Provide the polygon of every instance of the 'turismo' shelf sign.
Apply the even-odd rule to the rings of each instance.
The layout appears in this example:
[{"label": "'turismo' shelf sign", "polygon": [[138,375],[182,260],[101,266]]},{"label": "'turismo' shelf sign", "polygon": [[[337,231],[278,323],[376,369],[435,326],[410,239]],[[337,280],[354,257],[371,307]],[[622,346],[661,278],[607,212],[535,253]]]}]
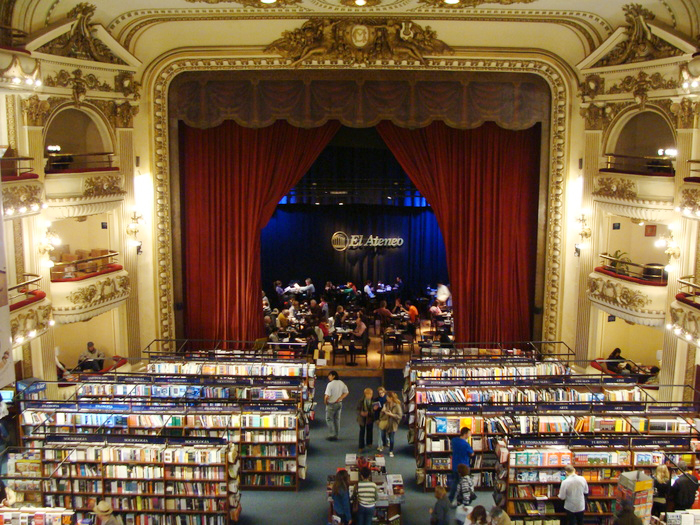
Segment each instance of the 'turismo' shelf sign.
[{"label": "'turismo' shelf sign", "polygon": [[405,240],[401,237],[382,237],[371,235],[367,237],[363,235],[349,235],[342,231],[338,231],[333,234],[331,238],[331,245],[337,251],[342,252],[351,249],[378,248],[381,247],[395,248],[403,246]]}]

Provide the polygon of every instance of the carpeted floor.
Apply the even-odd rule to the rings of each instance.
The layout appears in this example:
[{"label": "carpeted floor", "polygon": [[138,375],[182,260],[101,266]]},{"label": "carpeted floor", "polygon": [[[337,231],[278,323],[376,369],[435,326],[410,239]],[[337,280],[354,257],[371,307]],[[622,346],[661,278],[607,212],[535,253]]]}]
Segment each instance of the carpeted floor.
[{"label": "carpeted floor", "polygon": [[[326,494],[326,478],[339,467],[344,465],[345,453],[357,453],[359,428],[355,420],[356,415],[354,407],[362,395],[363,389],[367,387],[375,389],[381,384],[380,378],[342,378],[351,392],[343,406],[341,429],[342,437],[336,442],[326,441],[325,412],[323,402],[326,379],[317,380],[316,395],[317,407],[315,420],[311,426],[311,439],[308,458],[308,478],[302,482],[298,492],[273,491],[245,491],[242,495],[242,512],[239,525],[323,525],[327,523],[329,506]],[[406,442],[407,429],[403,426],[396,434],[395,458],[386,457],[388,473],[402,473],[406,492],[406,502],[402,507],[403,525],[426,525],[430,522],[428,510],[432,507],[435,500],[432,493],[426,493],[415,482],[415,463],[412,446]],[[493,502],[489,492],[480,493],[476,504],[482,504],[489,510]],[[377,443],[378,430],[375,426],[375,447]],[[396,378],[392,378],[392,385],[398,382]]]}]

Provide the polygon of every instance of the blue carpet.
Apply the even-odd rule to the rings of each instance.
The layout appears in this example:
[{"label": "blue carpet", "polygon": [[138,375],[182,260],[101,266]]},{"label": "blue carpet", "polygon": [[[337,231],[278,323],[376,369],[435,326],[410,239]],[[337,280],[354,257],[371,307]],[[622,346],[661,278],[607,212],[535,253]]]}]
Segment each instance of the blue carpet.
[{"label": "blue carpet", "polygon": [[[327,381],[318,378],[315,397],[317,402],[316,419],[311,425],[311,440],[307,459],[308,471],[307,479],[302,481],[298,492],[273,491],[244,491],[241,498],[242,510],[239,525],[323,525],[327,523],[329,506],[326,493],[326,478],[344,465],[345,453],[357,453],[359,428],[356,422],[355,407],[366,387],[376,389],[380,384],[380,378],[342,378],[351,392],[343,406],[340,439],[334,442],[326,441],[325,409],[322,401]],[[395,458],[386,457],[388,473],[401,473],[405,482],[406,503],[402,505],[403,525],[425,525],[429,523],[429,510],[435,502],[433,493],[426,493],[415,482],[415,463],[412,446],[406,442],[407,429],[403,427],[396,432]],[[489,510],[493,502],[489,492],[480,493],[475,504],[482,504]],[[375,447],[378,441],[378,430],[375,426]]]}]

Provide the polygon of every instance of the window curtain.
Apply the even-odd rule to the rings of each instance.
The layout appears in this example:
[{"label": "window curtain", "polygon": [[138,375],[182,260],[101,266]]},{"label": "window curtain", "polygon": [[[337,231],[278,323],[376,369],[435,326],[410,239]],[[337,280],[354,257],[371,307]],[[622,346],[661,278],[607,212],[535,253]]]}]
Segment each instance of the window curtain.
[{"label": "window curtain", "polygon": [[[250,341],[263,335],[261,292],[261,230],[270,219],[279,201],[303,176],[340,127],[338,122],[330,122],[314,129],[301,129],[279,120],[269,127],[259,129],[245,128],[232,121],[225,121],[217,128],[199,129],[181,125],[182,196],[184,251],[185,335],[193,339],[221,339]],[[298,250],[309,249],[300,238]],[[278,256],[293,257],[293,252]]]},{"label": "window curtain", "polygon": [[411,179],[432,206],[444,238],[453,299],[456,341],[467,342],[529,341],[532,335],[531,325],[535,283],[540,143],[540,126],[520,131],[505,130],[490,122],[472,130],[456,130],[439,121],[415,130],[401,128],[385,120],[377,126],[378,131]]}]

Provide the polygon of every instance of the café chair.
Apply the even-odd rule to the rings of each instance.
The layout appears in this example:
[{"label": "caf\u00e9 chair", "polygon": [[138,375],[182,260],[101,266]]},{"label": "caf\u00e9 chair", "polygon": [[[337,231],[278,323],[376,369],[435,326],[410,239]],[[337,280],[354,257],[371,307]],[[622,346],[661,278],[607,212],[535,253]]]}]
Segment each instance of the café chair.
[{"label": "caf\u00e9 chair", "polygon": [[361,342],[361,346],[359,348],[354,346],[354,345],[350,347],[350,351],[353,352],[356,360],[358,356],[364,356],[367,366],[368,364],[368,349],[370,342],[370,337],[367,329],[362,336]]}]

